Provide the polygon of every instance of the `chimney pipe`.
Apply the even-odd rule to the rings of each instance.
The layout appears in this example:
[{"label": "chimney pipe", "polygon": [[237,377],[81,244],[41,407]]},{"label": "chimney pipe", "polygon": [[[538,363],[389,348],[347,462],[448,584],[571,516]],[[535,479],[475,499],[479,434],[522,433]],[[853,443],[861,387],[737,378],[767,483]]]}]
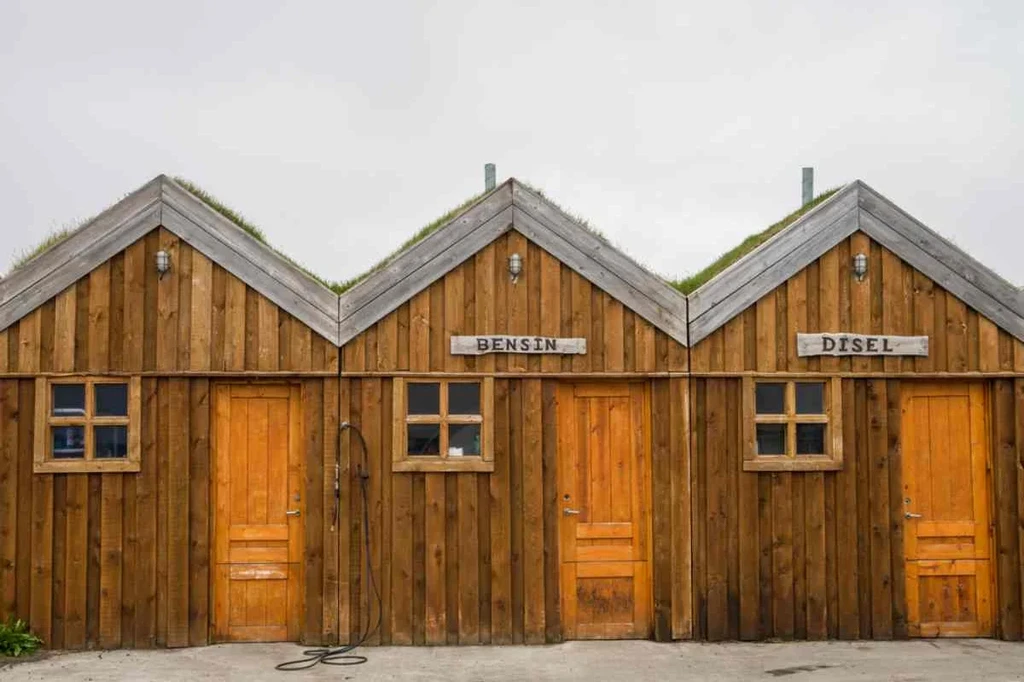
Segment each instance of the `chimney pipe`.
[{"label": "chimney pipe", "polygon": [[489,191],[495,188],[496,184],[496,166],[492,163],[487,163],[484,168],[485,174],[485,191]]},{"label": "chimney pipe", "polygon": [[814,194],[814,171],[813,167],[803,167],[802,172],[802,206],[807,204],[813,200]]}]

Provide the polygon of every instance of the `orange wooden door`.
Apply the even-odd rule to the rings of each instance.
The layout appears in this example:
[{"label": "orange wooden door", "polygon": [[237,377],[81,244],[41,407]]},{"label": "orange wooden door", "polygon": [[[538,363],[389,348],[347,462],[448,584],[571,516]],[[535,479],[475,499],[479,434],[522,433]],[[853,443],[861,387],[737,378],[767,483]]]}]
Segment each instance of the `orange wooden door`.
[{"label": "orange wooden door", "polygon": [[914,636],[990,636],[993,632],[992,576],[985,398],[983,384],[959,382],[918,384],[908,382],[903,389],[902,441],[907,610],[909,633]]},{"label": "orange wooden door", "polygon": [[648,638],[651,632],[651,601],[649,550],[649,420],[645,387],[640,383],[605,383],[562,386],[559,396],[559,498],[563,634],[566,639]]},{"label": "orange wooden door", "polygon": [[215,471],[214,585],[213,634],[214,641],[297,641],[303,604],[303,518],[300,401],[299,387],[280,385],[218,385],[216,390]]}]

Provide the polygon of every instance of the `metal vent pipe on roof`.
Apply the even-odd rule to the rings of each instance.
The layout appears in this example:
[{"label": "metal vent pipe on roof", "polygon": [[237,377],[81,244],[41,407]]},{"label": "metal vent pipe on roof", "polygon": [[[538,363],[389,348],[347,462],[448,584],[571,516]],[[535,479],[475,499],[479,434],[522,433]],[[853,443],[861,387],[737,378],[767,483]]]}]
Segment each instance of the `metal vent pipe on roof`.
[{"label": "metal vent pipe on roof", "polygon": [[813,200],[814,194],[814,171],[813,167],[803,167],[802,172],[802,206],[807,204]]},{"label": "metal vent pipe on roof", "polygon": [[484,168],[485,174],[485,191],[489,191],[495,188],[496,184],[496,166],[492,163],[487,163]]}]

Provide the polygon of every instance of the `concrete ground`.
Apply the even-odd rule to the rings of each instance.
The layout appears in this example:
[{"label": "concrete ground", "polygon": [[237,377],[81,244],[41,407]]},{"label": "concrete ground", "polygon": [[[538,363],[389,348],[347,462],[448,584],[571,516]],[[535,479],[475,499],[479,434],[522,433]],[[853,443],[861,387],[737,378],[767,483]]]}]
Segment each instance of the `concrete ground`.
[{"label": "concrete ground", "polygon": [[723,644],[630,642],[577,642],[548,646],[400,648],[394,647],[361,649],[370,661],[364,665],[346,668],[323,666],[301,673],[276,672],[273,665],[299,655],[303,649],[289,644],[239,644],[175,650],[57,653],[39,660],[0,667],[0,680],[243,680],[247,682],[270,679],[383,680],[505,681],[510,680],[571,680],[633,682],[648,680],[776,680],[790,682],[837,680],[954,681],[973,680],[1024,680],[1024,644],[985,640],[942,640],[903,642],[736,643]]}]

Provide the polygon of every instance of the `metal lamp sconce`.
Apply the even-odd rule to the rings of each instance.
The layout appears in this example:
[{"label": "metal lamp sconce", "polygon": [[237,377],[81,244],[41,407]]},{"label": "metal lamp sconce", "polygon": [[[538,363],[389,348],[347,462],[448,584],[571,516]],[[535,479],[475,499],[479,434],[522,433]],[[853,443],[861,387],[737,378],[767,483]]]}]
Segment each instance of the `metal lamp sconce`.
[{"label": "metal lamp sconce", "polygon": [[159,250],[156,254],[156,267],[160,280],[170,269],[171,264],[170,261],[170,254],[164,250]]},{"label": "metal lamp sconce", "polygon": [[508,259],[508,268],[511,278],[512,283],[516,284],[522,271],[522,257],[517,253],[512,253]]},{"label": "metal lamp sconce", "polygon": [[868,257],[863,253],[857,253],[853,258],[852,266],[854,274],[858,282],[862,281],[866,275],[868,270]]}]

